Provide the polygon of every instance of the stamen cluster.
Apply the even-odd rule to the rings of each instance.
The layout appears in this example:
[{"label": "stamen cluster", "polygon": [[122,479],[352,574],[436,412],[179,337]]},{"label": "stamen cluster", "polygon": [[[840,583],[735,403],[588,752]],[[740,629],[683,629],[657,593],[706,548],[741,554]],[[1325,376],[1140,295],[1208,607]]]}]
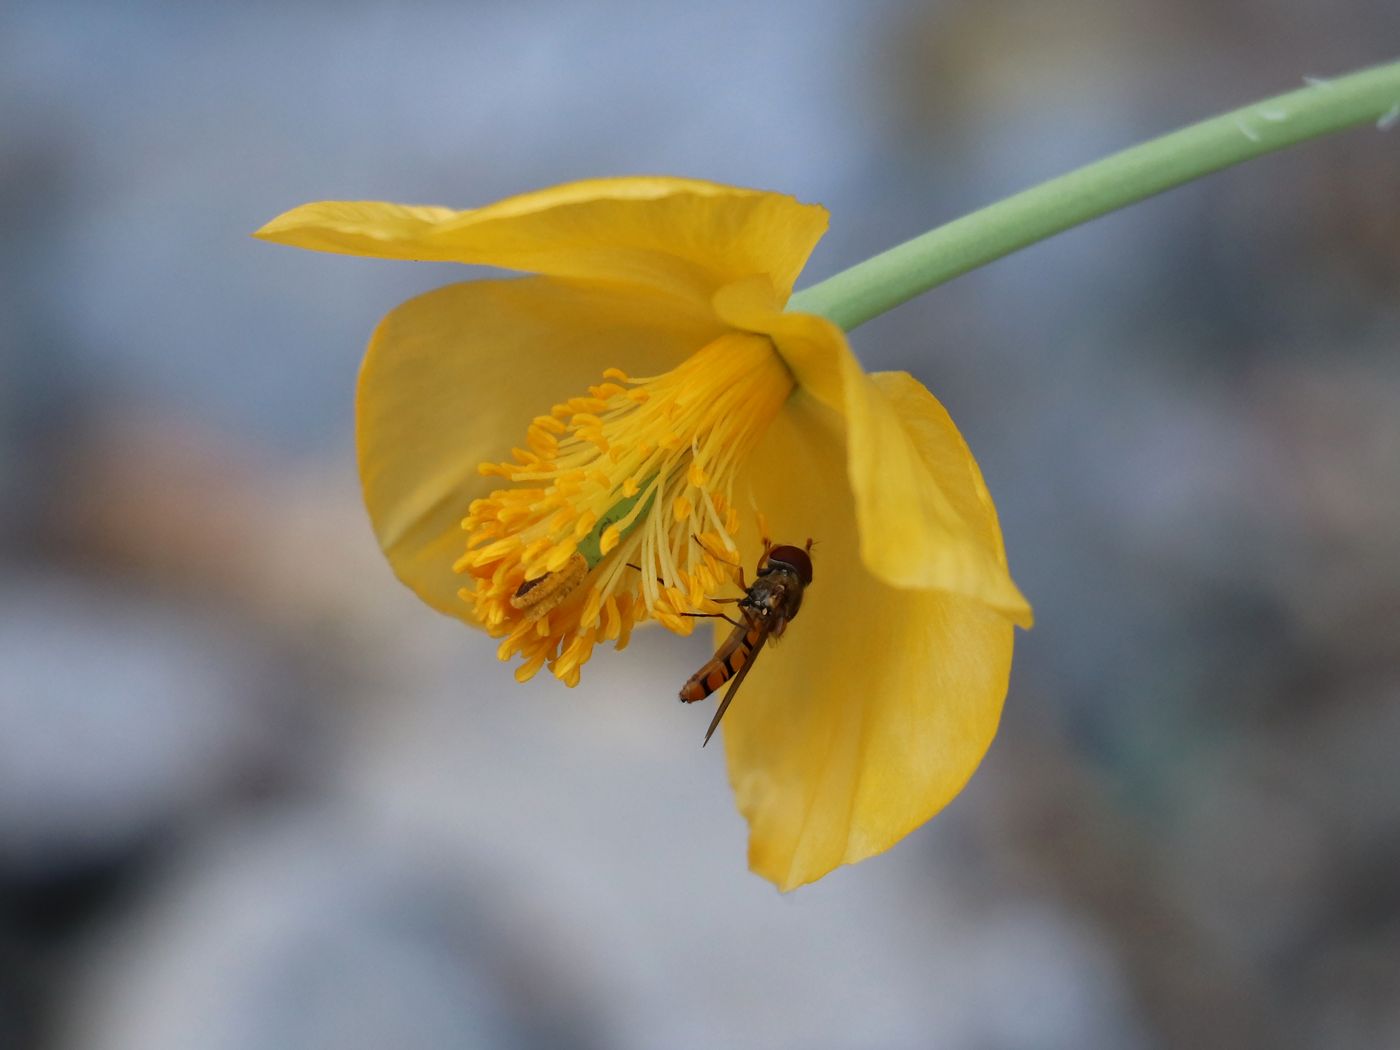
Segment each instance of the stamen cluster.
[{"label": "stamen cluster", "polygon": [[525,448],[512,449],[512,462],[481,463],[479,471],[512,484],[472,503],[466,518],[467,551],[454,567],[473,581],[459,593],[491,635],[504,638],[497,653],[503,661],[518,653],[523,661],[515,676],[523,682],[547,664],[554,675],[572,687],[599,640],[625,648],[634,625],[652,618],[678,634],[689,634],[694,621],[686,614],[716,610],[710,596],[736,575],[739,517],[734,488],[739,469],[792,390],[793,379],[767,338],[734,332],[717,339],[662,376],[632,379],[618,369],[607,369],[600,384],[536,417],[527,429]]}]

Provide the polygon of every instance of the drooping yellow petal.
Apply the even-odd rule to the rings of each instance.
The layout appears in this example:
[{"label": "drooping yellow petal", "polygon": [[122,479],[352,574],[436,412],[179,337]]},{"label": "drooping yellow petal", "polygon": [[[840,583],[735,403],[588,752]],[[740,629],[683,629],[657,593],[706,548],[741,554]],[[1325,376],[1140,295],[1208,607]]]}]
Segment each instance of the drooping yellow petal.
[{"label": "drooping yellow petal", "polygon": [[[894,440],[891,429],[897,423],[915,457],[908,466],[911,476],[930,478],[943,499],[982,550],[988,551],[1005,573],[1007,565],[1003,539],[995,507],[975,458],[945,408],[923,384],[906,372],[870,373],[867,378],[877,403],[871,408],[880,412],[880,430],[866,438],[874,447],[867,450],[871,470],[880,470],[881,443]],[[1032,609],[1007,575],[997,590],[975,595],[992,605],[1019,626],[1028,629],[1033,625]],[[893,564],[880,573],[887,579],[893,579],[899,568]],[[897,495],[898,487],[885,484],[886,497],[891,489]],[[893,415],[885,414],[886,405]]]},{"label": "drooping yellow petal", "polygon": [[846,430],[847,471],[854,494],[860,556],[871,572],[893,587],[942,590],[969,597],[995,608],[1022,627],[1031,625],[1030,607],[1009,576],[994,511],[976,462],[943,407],[912,378],[876,380],[864,373],[838,327],[814,315],[776,313],[777,300],[761,281],[748,280],[723,289],[716,297],[716,309],[725,320],[747,329],[769,334],[805,392],[843,417]]},{"label": "drooping yellow petal", "polygon": [[[785,890],[813,881],[834,868],[881,852],[933,816],[962,789],[995,735],[1008,682],[1013,642],[1011,623],[976,600],[945,592],[891,587],[870,575],[856,554],[859,538],[854,499],[844,481],[847,456],[840,417],[807,394],[797,394],[770,431],[751,464],[752,488],[762,495],[775,543],[800,543],[812,536],[814,577],[799,615],[780,642],[763,652],[722,724],[728,767],[739,808],[750,824],[749,860],[751,868]],[[994,531],[988,505],[975,526]]]},{"label": "drooping yellow petal", "polygon": [[725,283],[756,274],[766,275],[785,299],[810,252],[827,227],[826,209],[780,194],[677,178],[635,177],[576,182],[514,197],[485,207],[464,211],[373,202],[319,202],[295,208],[266,224],[255,236],[308,249],[381,257],[458,261],[567,277],[638,284],[689,297],[705,298]]},{"label": "drooping yellow petal", "polygon": [[409,301],[388,314],[374,333],[361,373],[357,404],[357,439],[360,473],[373,528],[396,574],[428,604],[450,615],[469,620],[470,605],[456,595],[466,581],[452,570],[465,545],[461,524],[472,501],[499,486],[499,479],[478,475],[480,461],[504,458],[538,413],[594,384],[608,365],[643,375],[666,371],[720,333],[713,319],[677,310],[675,299],[543,278],[452,284]]}]

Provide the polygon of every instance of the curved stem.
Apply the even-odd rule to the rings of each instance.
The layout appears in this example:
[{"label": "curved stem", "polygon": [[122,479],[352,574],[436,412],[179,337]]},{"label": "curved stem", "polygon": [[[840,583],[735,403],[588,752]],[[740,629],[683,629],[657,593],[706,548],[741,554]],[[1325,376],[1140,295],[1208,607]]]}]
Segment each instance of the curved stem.
[{"label": "curved stem", "polygon": [[1369,121],[1384,128],[1400,121],[1400,61],[1329,80],[1311,80],[1306,87],[1218,116],[1123,151],[995,203],[899,245],[793,295],[787,309],[823,315],[847,330],[955,277],[1064,230],[1205,175],[1312,138]]}]

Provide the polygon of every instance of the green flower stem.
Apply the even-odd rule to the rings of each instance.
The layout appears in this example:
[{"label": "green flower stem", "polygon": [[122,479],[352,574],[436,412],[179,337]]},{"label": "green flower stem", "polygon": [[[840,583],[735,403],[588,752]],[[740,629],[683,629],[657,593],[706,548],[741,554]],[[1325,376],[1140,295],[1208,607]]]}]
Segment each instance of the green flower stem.
[{"label": "green flower stem", "polygon": [[910,299],[960,275],[1062,231],[1210,173],[1321,135],[1371,121],[1385,128],[1400,120],[1400,61],[1329,80],[1312,80],[1306,87],[1238,109],[1128,149],[1027,190],[916,237],[795,294],[787,309],[823,315],[847,331]]}]

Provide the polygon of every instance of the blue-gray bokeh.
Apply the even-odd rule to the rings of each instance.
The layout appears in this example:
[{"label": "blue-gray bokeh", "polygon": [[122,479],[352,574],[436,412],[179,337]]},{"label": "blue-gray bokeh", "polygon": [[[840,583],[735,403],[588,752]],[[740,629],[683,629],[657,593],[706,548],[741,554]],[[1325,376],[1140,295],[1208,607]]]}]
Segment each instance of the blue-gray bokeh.
[{"label": "blue-gray bokeh", "polygon": [[409,295],[464,276],[451,267],[312,256],[251,241],[247,232],[294,203],[332,197],[470,205],[576,177],[657,171],[773,188],[830,206],[834,220],[806,275],[813,280],[1000,195],[1216,110],[1394,55],[1400,12],[1384,0],[1208,0],[714,3],[382,2],[213,5],[12,0],[0,12],[0,1045],[91,1050],[532,1047],[1363,1047],[1400,1044],[1400,415],[1400,139],[1368,128],[1220,175],[1005,260],[860,329],[853,342],[869,367],[911,369],[944,399],[978,455],[1002,513],[1012,566],[1040,621],[1022,638],[1002,733],[982,771],[949,811],[888,854],[784,898],[743,870],[744,836],[717,751],[695,747],[706,718],[669,700],[700,647],[651,635],[624,658],[598,657],[576,693],[545,680],[518,689],[486,641],[422,608],[390,579],[357,505],[350,416],[357,359],[375,320]]}]

